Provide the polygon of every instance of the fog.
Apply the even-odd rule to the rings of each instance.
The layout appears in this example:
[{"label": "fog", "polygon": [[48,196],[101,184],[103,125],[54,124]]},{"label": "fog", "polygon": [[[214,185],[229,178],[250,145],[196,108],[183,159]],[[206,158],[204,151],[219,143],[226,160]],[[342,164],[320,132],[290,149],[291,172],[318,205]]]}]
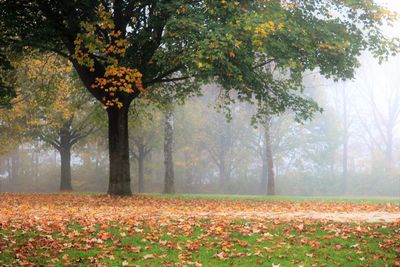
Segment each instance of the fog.
[{"label": "fog", "polygon": [[[251,123],[256,108],[248,104],[236,103],[229,106],[231,119],[227,119],[225,108],[219,108],[220,95],[218,86],[211,84],[203,87],[201,96],[189,98],[183,105],[175,104],[173,111],[173,156],[175,187],[176,193],[267,194],[268,176],[274,175],[275,193],[281,195],[319,196],[323,195],[346,196],[383,196],[400,197],[400,57],[396,56],[381,64],[366,52],[360,59],[362,66],[357,70],[355,80],[335,82],[324,78],[315,72],[306,74],[304,79],[305,93],[312,96],[325,111],[315,114],[313,119],[299,123],[294,120],[294,116],[290,111],[271,117],[268,123]],[[3,136],[0,164],[0,192],[59,192],[61,160],[59,152],[42,140],[32,139],[22,134],[23,138],[13,139],[12,135]],[[132,106],[130,127],[131,183],[134,192],[157,193],[164,191],[164,157],[165,113],[139,101]],[[71,159],[72,187],[74,191],[106,192],[108,187],[108,159],[106,118],[102,112],[95,121],[96,129],[73,146]],[[400,36],[400,24],[386,31],[389,36]],[[400,1],[380,1],[400,12]]]},{"label": "fog", "polygon": [[[305,80],[306,92],[314,96],[324,110],[323,114],[316,114],[313,119],[302,124],[295,122],[290,112],[272,118],[270,129],[275,178],[276,193],[283,195],[330,195],[399,196],[400,188],[400,77],[395,72],[400,68],[399,57],[381,65],[366,55],[362,60],[364,65],[358,72],[355,80],[335,83],[314,74],[307,75]],[[188,193],[262,194],[263,159],[266,147],[264,125],[251,125],[251,118],[255,108],[247,104],[237,104],[230,106],[232,118],[229,122],[223,112],[217,112],[215,108],[218,104],[218,87],[212,84],[203,88],[203,96],[190,99],[185,104],[174,108],[174,163],[176,192]],[[58,191],[60,180],[60,154],[39,140],[16,145],[14,149],[1,157],[1,191],[34,191],[43,192]],[[138,191],[138,148],[143,145],[148,153],[144,160],[144,181],[143,192],[162,192],[164,180],[163,149],[164,127],[164,114],[154,109],[139,124],[133,123],[131,130],[131,170],[133,191]],[[71,164],[73,190],[106,192],[108,183],[108,162],[106,129],[102,128],[74,146]]]}]

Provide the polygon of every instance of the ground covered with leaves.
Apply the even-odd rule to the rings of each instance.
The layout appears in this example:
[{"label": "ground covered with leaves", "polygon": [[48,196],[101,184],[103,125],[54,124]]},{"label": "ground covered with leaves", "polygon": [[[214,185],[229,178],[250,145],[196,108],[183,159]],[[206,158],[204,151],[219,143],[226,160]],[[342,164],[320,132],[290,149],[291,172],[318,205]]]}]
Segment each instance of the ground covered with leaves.
[{"label": "ground covered with leaves", "polygon": [[36,266],[400,266],[400,205],[396,203],[338,202],[274,200],[263,201],[251,200],[241,200],[166,198],[154,196],[136,196],[128,198],[113,198],[101,195],[53,194],[0,194],[0,266],[15,266],[19,265]]}]

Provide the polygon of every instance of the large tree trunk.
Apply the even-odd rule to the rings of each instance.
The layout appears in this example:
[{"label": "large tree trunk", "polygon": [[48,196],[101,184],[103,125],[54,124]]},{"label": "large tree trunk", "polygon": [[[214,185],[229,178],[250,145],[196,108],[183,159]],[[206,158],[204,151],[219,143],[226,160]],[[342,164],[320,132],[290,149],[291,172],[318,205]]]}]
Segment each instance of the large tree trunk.
[{"label": "large tree trunk", "polygon": [[71,148],[69,145],[65,145],[67,146],[61,147],[60,153],[61,161],[61,174],[60,191],[72,191],[71,170]]},{"label": "large tree trunk", "polygon": [[267,168],[267,175],[268,179],[267,186],[267,195],[275,195],[275,179],[274,166],[272,150],[271,129],[271,121],[272,120],[268,119],[265,125],[265,142],[266,148],[265,146],[266,151],[265,152],[266,156]]},{"label": "large tree trunk", "polygon": [[138,191],[139,193],[143,193],[144,191],[144,167],[145,153],[145,149],[143,145],[139,145],[138,150]]},{"label": "large tree trunk", "polygon": [[108,194],[112,195],[123,196],[131,195],[130,174],[129,149],[128,132],[128,115],[129,105],[125,105],[120,109],[113,107],[108,108],[107,110],[109,122],[109,127],[108,131],[109,135],[109,148],[110,170]]},{"label": "large tree trunk", "polygon": [[174,119],[172,111],[168,111],[166,114],[165,119],[165,125],[164,154],[165,174],[164,193],[168,194],[172,194],[175,193],[174,182],[174,177],[173,154],[173,138],[174,128],[173,123]]},{"label": "large tree trunk", "polygon": [[[129,144],[128,137],[128,112],[131,101],[139,95],[139,91],[138,91],[126,98],[122,96],[118,99],[124,104],[119,110],[116,106],[107,108],[108,119],[109,147],[109,183],[108,194],[119,196],[123,196],[132,195],[130,180]],[[109,95],[105,92],[92,87],[98,77],[104,77],[105,71],[104,67],[100,63],[96,62],[94,68],[96,71],[92,72],[85,66],[80,65],[78,61],[72,58],[71,61],[74,67],[86,88],[96,99],[102,103],[104,103],[103,98]],[[66,43],[66,45],[70,54],[74,54],[75,46],[72,42]]]}]

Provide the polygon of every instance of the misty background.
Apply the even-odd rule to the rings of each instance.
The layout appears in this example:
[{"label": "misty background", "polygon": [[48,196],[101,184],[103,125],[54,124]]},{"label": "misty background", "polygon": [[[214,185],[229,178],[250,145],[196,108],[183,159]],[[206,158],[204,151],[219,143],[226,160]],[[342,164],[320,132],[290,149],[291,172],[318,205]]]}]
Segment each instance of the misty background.
[{"label": "misty background", "polygon": [[[189,99],[182,105],[173,105],[174,144],[173,149],[176,192],[182,193],[263,194],[265,189],[266,161],[266,147],[271,147],[276,194],[313,196],[321,195],[374,196],[400,196],[400,56],[394,57],[381,64],[368,53],[361,55],[362,66],[358,69],[355,80],[334,82],[323,78],[315,73],[307,73],[304,80],[305,94],[312,96],[325,111],[315,115],[313,120],[297,123],[290,112],[270,118],[267,129],[271,137],[267,141],[265,124],[251,124],[256,108],[248,104],[238,103],[230,105],[231,119],[227,121],[226,110],[220,108],[219,88],[213,84],[203,87],[203,95]],[[0,157],[0,191],[52,192],[58,191],[60,182],[60,156],[57,150],[40,140],[25,138],[20,143],[8,137],[2,142],[7,144]],[[144,179],[142,192],[162,192],[164,184],[164,139],[166,119],[166,113],[146,103],[140,103],[140,98],[132,106],[131,113],[135,116],[137,109],[146,109],[145,115],[139,117],[131,116],[130,137],[132,188],[136,193],[139,189],[139,175]],[[106,192],[108,185],[107,127],[100,122],[106,118],[96,120],[96,130],[87,138],[83,138],[73,147],[71,164],[72,170],[72,184],[74,191],[93,191]],[[394,10],[400,11],[400,1],[380,1]],[[400,24],[387,31],[388,35],[400,36]]]}]

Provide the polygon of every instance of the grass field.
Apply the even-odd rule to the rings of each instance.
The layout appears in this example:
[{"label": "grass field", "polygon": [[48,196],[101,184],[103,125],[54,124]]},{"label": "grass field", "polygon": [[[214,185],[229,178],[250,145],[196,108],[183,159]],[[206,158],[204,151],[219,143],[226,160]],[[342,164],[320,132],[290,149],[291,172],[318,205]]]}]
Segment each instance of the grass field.
[{"label": "grass field", "polygon": [[373,197],[351,196],[292,196],[272,196],[250,195],[234,195],[212,194],[176,194],[172,195],[156,194],[146,194],[146,195],[166,198],[170,197],[171,198],[198,199],[197,198],[211,199],[240,200],[250,200],[271,201],[275,200],[296,201],[305,201],[328,202],[356,202],[379,203],[389,203],[400,204],[400,192],[398,197]]},{"label": "grass field", "polygon": [[[356,220],[352,222],[337,222],[328,219],[320,220],[309,218],[289,218],[284,215],[294,212],[369,213],[400,214],[400,206],[392,200],[354,201],[354,202],[318,199],[254,198],[248,197],[200,195],[195,198],[183,195],[173,196],[136,196],[128,198],[112,198],[102,195],[66,194],[0,194],[0,266],[199,266],[400,266],[400,221],[368,223]],[[273,218],[268,217],[269,212],[281,215]]]}]

